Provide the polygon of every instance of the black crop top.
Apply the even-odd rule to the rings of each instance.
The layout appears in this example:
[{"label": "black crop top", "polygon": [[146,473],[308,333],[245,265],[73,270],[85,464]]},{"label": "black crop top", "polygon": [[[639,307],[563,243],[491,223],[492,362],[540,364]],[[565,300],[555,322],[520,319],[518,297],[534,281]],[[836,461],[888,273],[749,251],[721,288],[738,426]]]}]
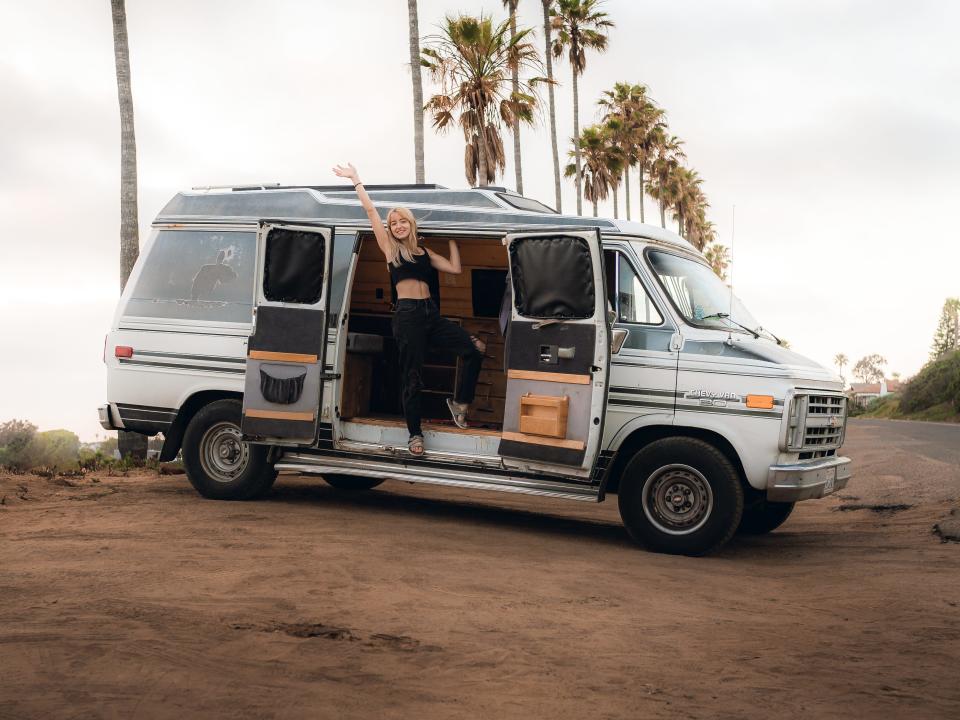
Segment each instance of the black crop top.
[{"label": "black crop top", "polygon": [[411,279],[418,280],[430,284],[432,279],[436,276],[436,270],[431,266],[429,256],[425,250],[421,255],[413,255],[414,261],[410,262],[405,261],[401,255],[398,256],[399,265],[389,264],[389,269],[391,280],[394,286],[402,280]]}]

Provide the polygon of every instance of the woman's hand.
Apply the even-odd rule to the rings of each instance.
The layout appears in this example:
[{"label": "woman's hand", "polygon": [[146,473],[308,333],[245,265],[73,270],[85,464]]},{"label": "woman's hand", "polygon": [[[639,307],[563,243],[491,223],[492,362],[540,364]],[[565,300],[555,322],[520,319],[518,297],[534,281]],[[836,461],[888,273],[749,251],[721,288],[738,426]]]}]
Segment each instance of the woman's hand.
[{"label": "woman's hand", "polygon": [[333,171],[337,176],[347,178],[355,185],[360,182],[357,170],[351,163],[347,163],[346,166],[338,165],[333,168]]},{"label": "woman's hand", "polygon": [[449,244],[450,258],[448,259],[440,255],[427,250],[432,266],[436,270],[456,275],[461,273],[462,269],[458,246],[455,241],[450,240]]}]

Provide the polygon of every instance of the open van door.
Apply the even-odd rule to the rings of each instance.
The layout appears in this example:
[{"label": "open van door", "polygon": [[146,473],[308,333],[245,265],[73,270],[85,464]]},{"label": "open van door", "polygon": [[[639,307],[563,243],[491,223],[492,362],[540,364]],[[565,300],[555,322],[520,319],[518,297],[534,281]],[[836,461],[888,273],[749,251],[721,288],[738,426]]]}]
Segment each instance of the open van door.
[{"label": "open van door", "polygon": [[257,241],[258,255],[253,331],[248,343],[241,429],[244,440],[279,445],[311,445],[315,440],[323,392],[324,372],[334,231],[332,227],[298,223],[294,224],[263,220],[260,224]]},{"label": "open van door", "polygon": [[579,230],[558,229],[506,235],[512,292],[512,303],[508,334],[506,404],[499,452],[505,466],[588,479],[601,447],[609,371],[610,331],[599,229]]}]

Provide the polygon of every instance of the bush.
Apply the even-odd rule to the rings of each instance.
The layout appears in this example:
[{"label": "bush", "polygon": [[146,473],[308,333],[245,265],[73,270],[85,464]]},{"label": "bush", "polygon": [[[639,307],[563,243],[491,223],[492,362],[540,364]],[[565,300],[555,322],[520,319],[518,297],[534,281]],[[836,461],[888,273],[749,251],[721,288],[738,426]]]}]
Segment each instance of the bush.
[{"label": "bush", "polygon": [[950,403],[955,411],[960,413],[960,351],[954,351],[928,363],[924,368],[901,389],[900,411],[906,413],[916,413],[944,403]]},{"label": "bush", "polygon": [[33,467],[36,463],[34,441],[36,436],[37,426],[26,421],[13,419],[0,425],[0,466],[7,467],[17,471],[23,471]]}]

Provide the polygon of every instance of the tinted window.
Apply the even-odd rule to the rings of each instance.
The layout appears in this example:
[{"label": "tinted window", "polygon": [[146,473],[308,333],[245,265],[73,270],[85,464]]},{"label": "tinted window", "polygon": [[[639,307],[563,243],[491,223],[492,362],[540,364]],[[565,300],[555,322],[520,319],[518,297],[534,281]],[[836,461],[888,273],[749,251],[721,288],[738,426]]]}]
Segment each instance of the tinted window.
[{"label": "tinted window", "polygon": [[595,292],[592,263],[588,244],[583,238],[570,236],[521,238],[512,242],[509,249],[513,282],[515,308],[519,314],[526,317],[548,319],[582,319],[594,316]]},{"label": "tinted window", "polygon": [[255,252],[255,232],[163,230],[158,233],[143,261],[144,265],[124,311],[126,316],[249,323],[252,317]]},{"label": "tinted window", "polygon": [[308,304],[314,304],[320,300],[323,286],[324,270],[325,240],[321,234],[314,232],[277,228],[267,233],[263,280],[264,297],[269,301]]}]

